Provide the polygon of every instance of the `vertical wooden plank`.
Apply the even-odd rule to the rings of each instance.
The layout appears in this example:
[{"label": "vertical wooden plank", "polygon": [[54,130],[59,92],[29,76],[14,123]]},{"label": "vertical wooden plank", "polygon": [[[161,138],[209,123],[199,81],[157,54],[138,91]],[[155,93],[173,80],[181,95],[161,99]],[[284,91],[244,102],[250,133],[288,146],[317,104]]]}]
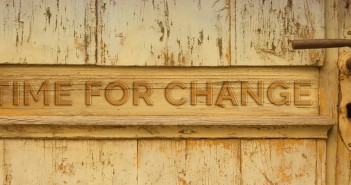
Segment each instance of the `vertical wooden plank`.
[{"label": "vertical wooden plank", "polygon": [[55,164],[55,168],[54,170],[60,173],[55,173],[54,179],[56,183],[62,183],[75,184],[79,183],[84,184],[130,184],[128,183],[136,184],[137,170],[136,166],[137,150],[136,140],[101,141],[96,141],[89,140],[85,141],[56,141],[55,146],[58,150],[54,152],[53,159]]},{"label": "vertical wooden plank", "polygon": [[[338,23],[339,27],[338,28],[339,34],[339,38],[347,39],[351,39],[351,34],[348,32],[351,31],[351,4],[350,0],[339,0],[337,4],[338,17]],[[344,47],[339,49],[339,55],[342,55],[343,53],[347,53],[351,51],[351,48],[349,47]]]},{"label": "vertical wooden plank", "polygon": [[4,154],[4,140],[0,140],[0,184],[5,184],[5,179],[4,164],[4,159],[5,161]]},{"label": "vertical wooden plank", "polygon": [[240,140],[224,140],[187,140],[186,169],[186,176],[188,184],[204,184],[202,185],[220,184],[225,185],[240,184]]},{"label": "vertical wooden plank", "polygon": [[0,42],[5,44],[0,45],[0,63],[57,64],[93,64],[97,62],[101,65],[176,66],[215,66],[238,65],[321,65],[324,58],[323,50],[301,51],[292,51],[288,42],[292,39],[323,38],[325,29],[324,4],[324,0],[316,1],[282,1],[278,3],[273,1],[252,1],[209,0],[189,1],[185,0],[123,1],[119,0],[111,1],[80,0],[76,1],[62,0],[58,1],[46,0],[12,0],[4,0],[0,9],[0,19],[4,28],[0,30]]},{"label": "vertical wooden plank", "polygon": [[351,179],[350,166],[351,156],[350,152],[343,142],[341,137],[338,134],[337,150],[336,169],[336,185],[350,185],[351,183]]},{"label": "vertical wooden plank", "polygon": [[326,141],[320,139],[316,141],[316,150],[317,154],[316,159],[316,181],[317,179],[316,185],[326,185]]},{"label": "vertical wooden plank", "polygon": [[272,140],[242,140],[241,144],[242,174],[242,184],[294,184],[298,185],[305,184],[316,184],[316,154],[316,140],[281,140],[276,139]]},{"label": "vertical wooden plank", "polygon": [[44,145],[44,141],[24,140],[5,140],[5,151],[4,155],[5,161],[5,167],[6,177],[5,184],[46,184],[46,179],[48,175],[47,171],[48,167],[45,162],[46,160],[44,155],[45,151]]},{"label": "vertical wooden plank", "polygon": [[160,185],[167,184],[184,184],[186,181],[185,177],[186,173],[185,168],[185,150],[186,140],[139,140],[138,143],[138,184],[153,184],[151,185],[160,184]]},{"label": "vertical wooden plank", "polygon": [[136,164],[136,140],[106,141],[80,141],[52,140],[48,141],[40,140],[8,140],[6,144],[5,162],[8,179],[6,180],[10,184],[117,184],[136,184],[137,171]]},{"label": "vertical wooden plank", "polygon": [[[333,49],[326,49],[326,58],[324,63],[320,70],[320,114],[322,115],[331,117],[337,124],[338,120],[338,102],[339,94],[338,67],[337,63],[338,57],[338,49],[337,48]],[[336,183],[335,179],[336,175],[336,158],[338,131],[338,126],[336,125],[328,132],[327,147],[326,154],[327,152],[326,183],[329,185],[335,185]],[[326,38],[338,38],[338,22],[339,24],[338,17],[338,0],[326,0],[325,8],[326,30]]]},{"label": "vertical wooden plank", "polygon": [[[347,148],[345,144],[340,135],[338,135],[337,145],[337,149],[336,172],[336,183],[334,184],[341,185],[351,185],[351,152]],[[351,34],[348,34],[349,31],[351,31],[351,0],[338,0],[336,4],[336,9],[338,13],[338,30],[339,38],[351,39]],[[345,47],[339,49],[339,57],[347,53],[351,53],[351,48]],[[339,99],[342,96],[350,96],[347,94],[339,94]],[[339,121],[344,121],[339,115]]]},{"label": "vertical wooden plank", "polygon": [[262,1],[252,0],[246,1],[237,1],[236,8],[233,9],[236,19],[235,23],[236,35],[232,38],[235,45],[235,52],[236,59],[235,64],[240,65],[319,65],[323,64],[324,56],[324,50],[311,50],[307,51],[299,50],[292,50],[290,44],[290,40],[297,39],[308,39],[325,38],[325,33],[324,0],[314,1],[316,0],[288,0],[284,1],[264,0]]},{"label": "vertical wooden plank", "polygon": [[229,0],[201,0],[197,1],[181,0],[156,0],[148,1],[132,0],[126,1],[118,0],[112,1],[104,0],[98,1],[98,63],[102,65],[117,65],[122,66],[126,65],[133,66],[215,66],[231,65],[231,42],[230,37],[233,32],[231,30],[231,5]]},{"label": "vertical wooden plank", "polygon": [[6,162],[6,141],[8,140],[3,140],[3,159],[2,164],[4,177],[3,177],[4,179],[3,184],[6,185],[10,184],[12,180],[12,176],[11,173],[9,166]]},{"label": "vertical wooden plank", "polygon": [[95,64],[96,59],[95,55],[96,25],[95,0],[79,0],[75,1],[67,0],[3,0],[0,4],[0,18],[1,22],[0,37],[0,63],[43,64]]}]

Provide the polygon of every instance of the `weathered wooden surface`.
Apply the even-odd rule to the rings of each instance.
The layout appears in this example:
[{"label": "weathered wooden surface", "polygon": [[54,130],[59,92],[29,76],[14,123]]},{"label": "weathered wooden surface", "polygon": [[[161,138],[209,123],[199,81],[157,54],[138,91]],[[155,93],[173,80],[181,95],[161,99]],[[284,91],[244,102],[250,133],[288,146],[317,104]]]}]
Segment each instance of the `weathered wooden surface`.
[{"label": "weathered wooden surface", "polygon": [[96,52],[96,21],[95,0],[81,0],[77,1],[65,0],[2,0],[0,4],[0,43],[0,63],[25,64],[95,64],[96,60],[95,54]]},{"label": "weathered wooden surface", "polygon": [[324,58],[324,50],[300,51],[291,51],[290,46],[290,40],[297,39],[303,39],[324,38],[325,27],[324,6],[324,0],[317,1],[309,0],[280,1],[278,2],[253,0],[249,1],[229,0],[201,0],[197,1],[179,0],[174,1],[166,0],[141,1],[137,0],[123,1],[119,0],[109,1],[80,0],[76,1],[62,0],[27,0],[3,0],[0,7],[0,43],[0,63],[43,64],[86,64],[132,66],[231,66],[242,65],[246,66],[299,65],[322,65]]},{"label": "weathered wooden surface", "polygon": [[[87,115],[91,116],[96,115],[104,115],[108,116],[119,115],[137,116],[144,115],[150,116],[155,115],[161,116],[170,115],[193,115],[220,116],[224,115],[237,116],[258,116],[319,115],[318,94],[318,88],[319,68],[301,68],[297,67],[289,68],[278,68],[274,67],[266,68],[164,68],[133,68],[115,67],[111,68],[89,67],[79,67],[57,66],[53,68],[48,66],[29,66],[25,67],[8,65],[0,67],[0,71],[1,81],[10,81],[10,87],[3,83],[3,102],[0,111],[0,115],[62,115],[66,116],[73,115]],[[50,106],[44,105],[43,100],[35,103],[31,96],[31,105],[25,106],[23,100],[23,86],[24,80],[29,80],[37,92],[44,80],[48,80],[50,84]],[[106,101],[104,90],[109,83],[117,80],[125,82],[129,89],[130,95],[129,99],[124,105],[114,106]],[[132,84],[136,81],[147,82],[153,86],[153,93],[150,97],[153,102],[153,106],[149,106],[142,100],[138,106],[133,104]],[[289,92],[291,97],[290,105],[285,105],[279,106],[271,103],[267,97],[267,89],[270,84],[277,81],[281,81],[285,82],[290,86],[287,90],[280,88],[275,91],[277,98],[280,92]],[[66,87],[70,92],[71,96],[64,98],[72,100],[72,105],[64,106],[59,106],[55,105],[54,96],[54,81],[72,81],[72,87]],[[264,87],[263,93],[264,95],[263,99],[264,105],[259,105],[249,96],[247,105],[242,105],[241,90],[242,88],[241,81],[247,81],[255,92],[258,88],[258,82],[262,82]],[[206,97],[197,97],[197,105],[191,105],[190,100],[190,83],[196,80],[198,89],[205,89],[206,84],[209,80],[213,84],[212,105],[206,105]],[[312,105],[300,106],[293,103],[294,93],[294,82],[306,81],[311,83],[311,87],[304,87],[304,89],[310,91],[310,95],[302,98],[312,101]],[[173,90],[173,96],[177,99],[184,97],[188,100],[184,105],[178,106],[172,105],[165,100],[165,88],[171,81],[179,81],[184,82],[186,88],[182,89],[178,88]],[[229,81],[235,94],[238,99],[239,105],[233,105],[231,101],[224,101],[222,105],[214,105],[224,81]],[[100,88],[101,96],[93,96],[91,105],[86,105],[85,98],[86,81],[101,81],[103,85]],[[20,101],[18,106],[13,104],[13,81],[18,81],[20,84]],[[123,91],[116,89],[115,97],[119,98],[123,95]]]},{"label": "weathered wooden surface", "polygon": [[326,168],[327,158],[327,146],[325,141],[323,140],[317,140],[316,147],[316,153],[317,151],[316,158],[317,162],[316,169],[316,184],[321,185],[326,185],[327,183],[326,178],[327,172],[326,174],[327,166]]},{"label": "weathered wooden surface", "polygon": [[237,1],[234,9],[236,18],[235,20],[236,38],[231,40],[236,46],[235,62],[240,65],[316,65],[323,65],[324,55],[324,50],[292,50],[289,42],[292,40],[312,38],[324,38],[325,28],[324,1],[306,0],[293,0],[279,1],[269,0],[267,1],[249,0],[247,1]]},{"label": "weathered wooden surface", "polygon": [[317,153],[317,140],[244,140],[241,145],[242,145],[241,151],[242,151],[241,163],[242,169],[242,184],[321,184],[319,182],[324,179],[323,175],[317,176],[318,175],[323,174],[323,169],[315,169],[318,163],[325,164],[325,156],[320,157]]},{"label": "weathered wooden surface", "polygon": [[[222,66],[249,65],[253,66],[292,65],[322,65],[324,58],[324,50],[292,51],[288,42],[293,39],[320,38],[332,38],[338,37],[332,30],[339,28],[339,37],[350,38],[346,33],[350,28],[350,0],[326,1],[326,8],[339,12],[338,17],[333,13],[324,15],[324,1],[256,1],[212,0],[188,1],[184,0],[168,1],[97,1],[89,0],[67,1],[3,0],[0,7],[0,63],[23,64],[81,64],[133,66]],[[79,141],[45,140],[0,140],[0,159],[3,163],[0,173],[0,182],[7,184],[98,184],[128,183],[163,184],[167,176],[156,176],[149,167],[155,167],[155,172],[178,172],[169,178],[180,184],[192,183],[215,184],[214,178],[224,175],[229,184],[236,182],[244,184],[280,183],[285,184],[324,184],[326,169],[328,184],[350,184],[350,154],[339,135],[328,140],[328,169],[325,165],[325,140],[184,140],[147,140]],[[197,112],[189,105],[182,108],[159,104],[163,109],[143,105],[138,108],[128,105],[115,110],[111,105],[98,103],[88,109],[83,102],[82,94],[72,94],[73,98],[82,101],[68,108],[43,107],[41,102],[28,107],[5,104],[0,111],[1,115],[164,115],[271,115],[330,115],[336,119],[338,101],[335,60],[337,53],[331,49],[327,53],[326,67],[320,69],[259,69],[215,69],[210,73],[193,68],[191,74],[182,67],[178,72],[166,68],[157,72],[137,69],[135,74],[148,74],[139,78],[156,81],[162,89],[165,83],[159,77],[174,79],[181,77],[187,82],[199,77],[204,81],[212,79],[217,82],[226,79],[274,80],[278,79],[299,80],[313,79],[313,106],[301,108],[269,106],[226,107],[227,111],[219,107],[199,105]],[[1,78],[6,71],[8,79],[29,80],[37,79],[33,84],[37,88],[41,79],[53,75],[53,80],[75,78],[74,91],[83,89],[82,83],[93,76],[100,78],[104,83],[131,72],[127,69],[110,69],[102,68],[91,71],[83,68],[51,68],[42,67],[40,73],[32,68],[17,70],[8,66],[0,66]],[[11,125],[0,128],[3,137],[37,137],[82,139],[92,133],[96,137],[116,134],[113,130],[86,129],[82,127],[54,130],[47,127],[25,127]],[[309,127],[302,130],[259,129],[246,131],[234,130],[240,134],[252,133],[259,137],[290,138],[292,133],[317,138],[326,138],[325,129],[318,134]],[[207,128],[195,133],[195,137],[219,137],[215,134],[225,134],[226,128],[211,130]],[[177,127],[171,135],[178,138],[193,134],[193,129]],[[145,132],[152,137],[160,135],[142,127],[134,132]],[[102,97],[94,97],[93,102],[101,102]],[[160,91],[156,90],[155,97],[163,97]],[[171,136],[167,129],[159,132]],[[349,49],[341,49],[340,53],[349,52]],[[336,128],[331,132],[333,136],[337,135]],[[58,75],[63,71],[67,72],[66,76]],[[144,78],[153,74],[156,78]],[[335,156],[336,146],[337,142],[337,161]],[[36,111],[28,111],[34,107]],[[81,75],[85,78],[76,78]]]},{"label": "weathered wooden surface", "polygon": [[208,116],[204,117],[194,116],[124,116],[117,117],[119,116],[0,116],[0,126],[9,126],[14,125],[29,126],[33,125],[60,126],[233,126],[256,127],[287,126],[329,126],[334,125],[333,121],[330,118],[322,116],[262,116],[258,117],[252,116],[248,117],[238,116]]},{"label": "weathered wooden surface", "polygon": [[321,184],[323,169],[319,165],[325,163],[325,156],[320,154],[325,153],[325,140],[310,140],[305,140],[130,140],[108,141],[104,140],[96,141],[34,140],[1,140],[0,150],[3,158],[0,169],[4,171],[0,178],[3,184],[88,184],[203,184],[266,184]]},{"label": "weathered wooden surface", "polygon": [[186,140],[143,140],[138,142],[138,158],[137,162],[138,166],[138,183],[143,184],[151,185],[156,184],[184,184],[186,181],[186,172],[184,168],[186,165],[185,159],[186,155],[186,150],[185,148],[186,144]]},{"label": "weathered wooden surface", "polygon": [[[326,49],[326,58],[322,68],[320,68],[320,115],[328,116],[332,119],[337,123],[338,121],[338,104],[339,100],[338,75],[338,68],[337,64],[338,56],[338,49],[337,48],[333,49]],[[336,158],[338,128],[336,124],[328,133],[327,148],[326,156],[327,154],[326,181],[326,185],[337,185],[336,180],[336,166],[337,156]],[[338,38],[338,23],[339,23],[338,19],[339,5],[338,0],[328,0],[325,5],[326,29],[326,38]]]},{"label": "weathered wooden surface", "polygon": [[332,121],[326,118],[315,116],[293,117],[289,116],[281,117],[262,117],[258,119],[254,117],[241,118],[235,117],[202,117],[204,118],[184,116],[182,117],[167,116],[163,117],[150,116],[104,117],[65,117],[61,116],[57,117],[48,116],[40,117],[30,117],[32,116],[20,117],[16,116],[14,117],[0,117],[0,138],[50,139],[122,139],[145,138],[264,138],[327,138],[327,133],[330,127],[334,125]]},{"label": "weathered wooden surface", "polygon": [[133,0],[131,1],[98,1],[99,16],[98,23],[98,41],[99,39],[98,52],[99,56],[98,63],[103,65],[107,65],[168,66],[227,66],[231,64],[231,43],[230,39],[233,32],[231,29],[231,2],[228,0],[208,0],[196,1],[180,0],[174,1],[164,0],[144,1]]},{"label": "weathered wooden surface", "polygon": [[241,177],[241,165],[240,155],[241,157],[240,140],[188,140],[186,144],[186,152],[187,150],[185,173],[187,177],[191,177],[187,182],[187,184],[218,184],[219,181],[221,185],[222,184],[239,184]]},{"label": "weathered wooden surface", "polygon": [[1,167],[4,171],[5,178],[3,184],[67,184],[137,184],[137,180],[136,176],[137,172],[137,141],[133,140],[111,141],[75,141],[53,140],[5,140],[1,153],[3,158]]},{"label": "weathered wooden surface", "polygon": [[351,133],[350,119],[348,116],[348,111],[347,106],[351,101],[351,74],[347,68],[346,65],[346,61],[351,58],[351,53],[345,53],[339,57],[339,61],[338,62],[340,70],[340,80],[339,84],[340,86],[339,109],[339,126],[340,132],[339,132],[346,147],[351,151],[351,140],[350,131]]},{"label": "weathered wooden surface", "polygon": [[[334,184],[341,185],[351,185],[351,153],[341,137],[340,133],[337,137],[336,170],[336,183]],[[351,39],[351,34],[348,34],[349,31],[351,31],[351,0],[338,0],[338,24],[339,38],[344,38]],[[344,114],[345,107],[339,107],[339,114],[344,113],[338,117],[339,122],[347,121],[350,125],[350,120],[344,120],[345,115]],[[349,99],[350,95],[346,93],[350,90],[346,90],[340,91],[339,101],[346,100],[344,99]],[[339,57],[340,57],[351,52],[351,48],[339,48]],[[340,71],[339,80],[342,80],[343,77],[345,80],[350,81],[350,76],[344,75],[342,75]],[[341,81],[339,83],[347,83]]]},{"label": "weathered wooden surface", "polygon": [[[3,153],[3,152],[2,153],[2,155],[0,155],[0,161],[2,161],[0,169],[0,183],[1,181],[4,185],[6,183],[4,183],[6,180],[5,165],[3,161],[5,160]],[[3,151],[4,151],[4,142],[5,142],[4,140],[0,140],[0,151]]]}]

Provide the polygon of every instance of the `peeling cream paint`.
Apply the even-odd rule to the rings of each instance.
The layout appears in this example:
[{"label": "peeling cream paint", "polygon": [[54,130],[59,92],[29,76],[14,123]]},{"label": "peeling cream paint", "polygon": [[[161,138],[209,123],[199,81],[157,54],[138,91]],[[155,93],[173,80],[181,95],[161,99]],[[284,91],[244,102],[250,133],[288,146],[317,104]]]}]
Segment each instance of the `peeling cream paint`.
[{"label": "peeling cream paint", "polygon": [[317,66],[322,65],[324,58],[324,50],[298,51],[293,51],[290,46],[290,41],[294,39],[305,39],[324,38],[325,32],[324,1],[301,0],[293,1],[283,1],[276,3],[268,1],[202,0],[193,1],[183,0],[123,1],[119,0],[109,1],[84,0],[74,1],[63,0],[59,1],[48,0],[43,7],[41,1],[6,0],[0,10],[7,13],[0,15],[3,27],[0,31],[0,42],[5,44],[0,46],[0,63],[57,64],[81,64],[133,66],[253,66],[276,65],[280,66],[293,65],[310,65]]}]

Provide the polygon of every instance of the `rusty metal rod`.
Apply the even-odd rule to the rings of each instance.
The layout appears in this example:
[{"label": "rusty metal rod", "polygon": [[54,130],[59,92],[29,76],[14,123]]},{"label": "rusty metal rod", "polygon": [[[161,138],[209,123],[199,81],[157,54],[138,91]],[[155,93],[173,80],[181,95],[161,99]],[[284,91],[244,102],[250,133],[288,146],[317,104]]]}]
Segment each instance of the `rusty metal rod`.
[{"label": "rusty metal rod", "polygon": [[349,39],[313,39],[311,40],[293,40],[292,43],[292,48],[295,49],[311,49],[328,48],[347,47],[351,47],[351,40]]}]

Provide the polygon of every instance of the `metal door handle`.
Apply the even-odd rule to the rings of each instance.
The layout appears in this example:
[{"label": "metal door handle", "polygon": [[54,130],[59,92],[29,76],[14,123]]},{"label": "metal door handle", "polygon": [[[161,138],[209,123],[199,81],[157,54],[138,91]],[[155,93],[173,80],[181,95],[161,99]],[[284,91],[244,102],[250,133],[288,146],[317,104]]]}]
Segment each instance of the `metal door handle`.
[{"label": "metal door handle", "polygon": [[[313,49],[330,48],[347,47],[351,47],[351,39],[311,39],[309,40],[292,40],[292,48],[295,49]],[[351,71],[351,58],[349,58],[349,59],[345,61],[345,66],[347,67],[348,71]]]},{"label": "metal door handle", "polygon": [[[350,52],[343,55],[339,56],[338,65],[340,72],[339,82],[339,86],[341,97],[339,97],[339,117],[340,115],[339,124],[339,128],[341,135],[342,139],[346,145],[351,152],[351,123],[350,125],[351,119],[351,100],[350,95],[351,83],[351,54]],[[292,40],[292,49],[313,49],[328,48],[347,47],[351,47],[351,39],[315,39],[310,40]]]},{"label": "metal door handle", "polygon": [[292,48],[295,49],[313,49],[328,48],[347,47],[351,47],[351,39],[313,39],[309,40],[293,40],[292,43]]}]

